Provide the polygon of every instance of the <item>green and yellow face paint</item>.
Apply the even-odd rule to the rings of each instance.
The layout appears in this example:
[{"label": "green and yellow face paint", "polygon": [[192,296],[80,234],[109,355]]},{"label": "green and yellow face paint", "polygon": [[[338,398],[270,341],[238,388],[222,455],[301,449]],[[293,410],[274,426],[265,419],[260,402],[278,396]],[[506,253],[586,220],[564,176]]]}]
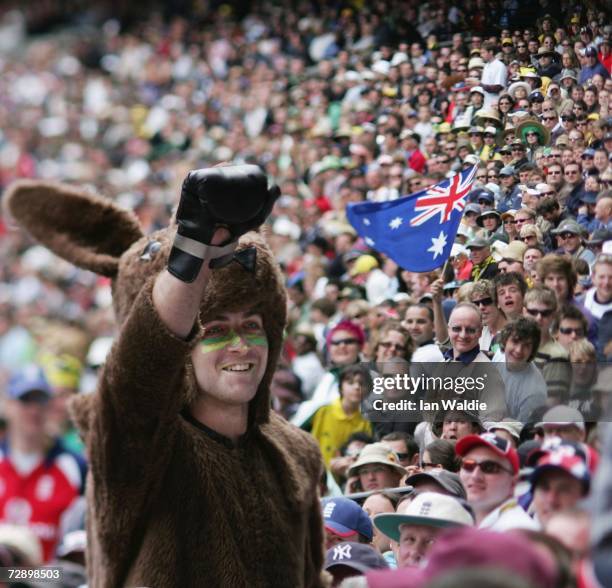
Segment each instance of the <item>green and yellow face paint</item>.
[{"label": "green and yellow face paint", "polygon": [[227,347],[244,345],[266,347],[268,346],[267,338],[260,328],[255,332],[249,332],[243,333],[242,337],[232,329],[226,330],[216,327],[211,330],[210,334],[206,334],[200,343],[200,348],[202,353],[209,353],[214,351],[218,351]]}]

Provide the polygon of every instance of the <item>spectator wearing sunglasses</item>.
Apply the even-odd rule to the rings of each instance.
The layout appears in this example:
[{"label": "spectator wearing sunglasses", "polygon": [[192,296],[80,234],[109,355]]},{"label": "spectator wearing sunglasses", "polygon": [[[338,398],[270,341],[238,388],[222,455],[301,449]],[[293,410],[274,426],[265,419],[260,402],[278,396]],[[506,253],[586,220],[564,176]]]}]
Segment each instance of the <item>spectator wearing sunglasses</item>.
[{"label": "spectator wearing sunglasses", "polygon": [[461,463],[459,475],[467,494],[467,500],[474,513],[477,527],[501,532],[520,528],[537,530],[538,525],[518,504],[513,497],[514,489],[518,480],[519,460],[517,452],[507,440],[490,433],[484,433],[480,435],[471,435],[459,440],[456,446],[456,453],[461,459]]},{"label": "spectator wearing sunglasses", "polygon": [[524,316],[536,322],[540,331],[540,340],[534,360],[535,364],[542,372],[548,390],[558,389],[560,385],[566,385],[571,375],[571,368],[569,364],[569,352],[552,337],[551,328],[556,316],[557,306],[557,300],[553,291],[546,287],[536,286],[528,291],[525,296],[523,311]]},{"label": "spectator wearing sunglasses", "polygon": [[556,321],[552,328],[556,340],[569,352],[570,344],[587,336],[588,326],[587,320],[582,312],[577,308],[573,306],[566,306],[561,309],[559,313]]},{"label": "spectator wearing sunglasses", "polygon": [[493,354],[498,351],[500,347],[499,340],[499,334],[501,330],[506,323],[506,318],[495,303],[494,296],[495,295],[493,286],[491,280],[482,280],[475,283],[470,293],[469,298],[472,303],[479,309],[482,319],[482,333],[479,339],[479,343],[480,349]]},{"label": "spectator wearing sunglasses", "polygon": [[595,258],[594,253],[583,245],[582,241],[582,237],[584,230],[579,223],[573,220],[565,220],[557,228],[550,232],[557,237],[557,242],[559,246],[559,253],[568,255],[574,259],[584,259],[590,266]]},{"label": "spectator wearing sunglasses", "polygon": [[501,187],[500,200],[497,209],[499,212],[504,213],[510,210],[517,210],[520,208],[521,200],[521,192],[518,186],[517,175],[514,166],[505,166],[500,169],[499,175]]}]

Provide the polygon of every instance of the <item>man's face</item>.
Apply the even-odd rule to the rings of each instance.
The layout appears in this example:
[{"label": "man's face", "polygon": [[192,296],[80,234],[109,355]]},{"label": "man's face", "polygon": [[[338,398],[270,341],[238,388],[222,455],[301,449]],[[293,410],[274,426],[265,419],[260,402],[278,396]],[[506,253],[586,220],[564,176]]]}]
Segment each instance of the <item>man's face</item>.
[{"label": "man's face", "polygon": [[602,222],[607,222],[612,215],[612,198],[605,197],[598,200],[595,205],[595,218]]},{"label": "man's face", "polygon": [[543,256],[542,252],[537,249],[528,249],[525,251],[523,264],[525,271],[530,271],[534,269],[536,264]]},{"label": "man's face", "polygon": [[377,490],[396,487],[399,483],[400,477],[398,473],[389,466],[382,464],[370,464],[359,467],[358,474],[363,491]]},{"label": "man's face", "polygon": [[250,312],[241,311],[225,313],[203,325],[203,336],[198,346],[193,350],[191,355],[197,382],[202,393],[219,403],[233,406],[248,403],[255,395],[266,369],[268,357],[268,343],[261,316]]},{"label": "man's face", "polygon": [[30,437],[44,435],[45,428],[50,405],[48,396],[42,392],[36,391],[29,391],[18,399],[13,399],[7,400],[5,409],[9,427],[13,430],[17,430],[25,436]]},{"label": "man's face", "polygon": [[549,167],[546,179],[548,184],[552,185],[556,189],[562,184],[563,180],[562,170],[560,166],[555,165]]},{"label": "man's face", "polygon": [[489,324],[490,320],[497,316],[499,312],[494,304],[493,298],[487,293],[473,294],[470,301],[479,308],[482,318],[483,324]]},{"label": "man's face", "polygon": [[417,345],[424,343],[433,339],[433,323],[427,310],[428,309],[417,307],[411,307],[407,309],[403,325],[406,328]]},{"label": "man's face", "polygon": [[527,363],[533,350],[533,346],[531,341],[521,339],[515,335],[509,337],[505,345],[505,349],[504,350],[507,363],[512,365],[523,366]]},{"label": "man's face", "polygon": [[483,474],[481,467],[477,467],[469,473],[463,466],[460,471],[460,476],[462,483],[466,490],[468,503],[478,511],[485,512],[490,512],[512,496],[515,483],[515,478],[511,470],[511,465],[507,460],[500,457],[488,447],[476,447],[463,456],[463,461],[472,460],[479,463],[486,462],[494,462],[502,468],[497,473]]},{"label": "man's face", "polygon": [[543,303],[536,302],[525,303],[524,312],[524,316],[533,319],[538,325],[542,333],[548,333],[554,317],[554,312],[551,307]]},{"label": "man's face", "polygon": [[549,272],[544,279],[544,285],[554,291],[559,301],[564,301],[568,298],[569,285],[566,277],[564,274],[557,272]]},{"label": "man's face", "polygon": [[442,426],[441,438],[450,441],[457,441],[462,438],[473,433],[473,426],[471,421],[464,416],[454,414],[445,419]]},{"label": "man's face", "polygon": [[561,320],[558,331],[557,339],[560,344],[568,350],[571,343],[585,337],[586,335],[581,321],[576,319],[565,318]]},{"label": "man's face", "polygon": [[481,318],[478,313],[471,309],[466,307],[462,307],[452,312],[449,321],[449,333],[451,344],[455,353],[458,354],[470,351],[476,347],[482,331],[481,322]]},{"label": "man's face", "polygon": [[612,299],[612,263],[597,263],[595,266],[593,276],[593,283],[596,289],[597,302],[606,303]]},{"label": "man's face", "polygon": [[332,334],[329,347],[330,359],[334,365],[339,366],[349,365],[356,362],[359,354],[360,348],[359,341],[352,332],[343,330],[338,330]]},{"label": "man's face", "polygon": [[436,537],[442,529],[423,525],[402,525],[400,529],[399,555],[398,560],[398,568],[402,568],[415,567],[420,565],[433,545]]},{"label": "man's face", "polygon": [[564,174],[564,178],[567,183],[574,185],[580,182],[580,167],[575,164],[570,164],[565,166]]},{"label": "man's face", "polygon": [[574,507],[583,495],[583,487],[581,482],[566,472],[558,469],[552,469],[541,474],[534,489],[533,502],[536,513],[541,524],[545,525],[553,514],[556,512]]},{"label": "man's face", "polygon": [[497,289],[498,304],[500,309],[505,313],[507,317],[514,318],[518,317],[522,313],[523,301],[523,295],[518,285],[513,284],[502,286],[498,286]]},{"label": "man's face", "polygon": [[477,265],[481,263],[489,256],[490,252],[489,247],[470,247],[469,252],[470,250],[470,258],[473,263]]},{"label": "man's face", "polygon": [[523,264],[519,261],[512,260],[508,259],[503,259],[498,264],[498,268],[501,273],[518,273],[522,275],[524,274],[524,269]]}]

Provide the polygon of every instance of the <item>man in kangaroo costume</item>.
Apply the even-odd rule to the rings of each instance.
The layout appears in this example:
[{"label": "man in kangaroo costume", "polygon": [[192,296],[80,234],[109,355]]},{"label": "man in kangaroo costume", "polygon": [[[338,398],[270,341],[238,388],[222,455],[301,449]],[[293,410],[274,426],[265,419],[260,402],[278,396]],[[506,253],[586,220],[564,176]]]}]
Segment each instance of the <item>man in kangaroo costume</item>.
[{"label": "man in kangaroo costume", "polygon": [[88,481],[88,570],[92,587],[145,586],[152,587],[318,587],[326,584],[323,571],[323,529],[317,488],[323,464],[315,441],[270,411],[270,384],[280,352],[286,316],[286,296],[281,273],[262,237],[254,231],[265,221],[278,195],[278,188],[268,188],[266,175],[255,165],[239,165],[191,171],[184,181],[175,221],[169,228],[145,237],[134,215],[105,199],[66,185],[20,180],[7,191],[5,203],[11,216],[41,243],[74,265],[111,278],[114,306],[120,329],[94,395],[73,399],[72,414],[84,438],[91,466]]}]

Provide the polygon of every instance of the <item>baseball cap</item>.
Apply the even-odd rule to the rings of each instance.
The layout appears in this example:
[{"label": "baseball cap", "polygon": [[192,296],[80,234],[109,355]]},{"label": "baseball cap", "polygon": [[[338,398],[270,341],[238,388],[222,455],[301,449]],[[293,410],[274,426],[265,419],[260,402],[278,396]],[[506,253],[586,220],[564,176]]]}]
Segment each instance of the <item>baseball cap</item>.
[{"label": "baseball cap", "polygon": [[558,228],[551,231],[552,234],[560,234],[565,232],[569,232],[578,235],[582,235],[582,229],[580,225],[574,220],[567,220],[562,222]]},{"label": "baseball cap", "polygon": [[580,482],[583,486],[583,493],[588,492],[590,484],[590,476],[585,457],[572,451],[570,445],[560,445],[555,449],[543,454],[537,462],[536,466],[531,475],[530,479],[532,490],[536,486],[541,476],[548,471],[561,471],[566,473]]},{"label": "baseball cap", "polygon": [[517,452],[507,440],[497,436],[492,433],[488,432],[480,435],[469,435],[460,439],[457,443],[455,447],[456,454],[461,457],[465,456],[472,448],[482,446],[486,447],[490,449],[499,456],[509,461],[515,474],[519,472],[519,460]]},{"label": "baseball cap", "polygon": [[585,50],[584,55],[587,57],[597,57],[597,50],[593,47],[589,47]]},{"label": "baseball cap", "polygon": [[379,531],[394,541],[400,541],[400,529],[402,525],[420,525],[441,528],[457,526],[474,526],[473,516],[457,498],[434,492],[422,492],[415,497],[402,514],[394,513],[376,515],[373,519],[374,525]]},{"label": "baseball cap", "polygon": [[359,506],[356,502],[348,498],[342,497],[334,497],[330,498],[324,498],[321,502],[325,529],[341,537],[346,537],[356,532],[371,540],[373,536],[373,529],[371,521],[364,509]]},{"label": "baseball cap", "polygon": [[499,173],[500,176],[514,176],[516,172],[513,166],[505,166],[503,167],[502,167]]},{"label": "baseball cap", "polygon": [[379,569],[386,569],[389,567],[383,556],[373,547],[369,545],[356,542],[342,542],[327,550],[324,565],[324,569],[329,571],[336,566],[345,566],[354,569],[362,574],[370,570]]},{"label": "baseball cap", "polygon": [[13,375],[10,379],[7,390],[8,397],[14,399],[19,399],[28,393],[35,391],[42,392],[47,398],[51,396],[52,392],[50,386],[42,368],[33,364],[24,367]]},{"label": "baseball cap", "polygon": [[434,482],[440,486],[444,490],[456,497],[466,499],[466,492],[457,474],[440,468],[419,472],[408,477],[405,482],[407,486],[413,486],[416,490],[421,482],[427,483]]}]

